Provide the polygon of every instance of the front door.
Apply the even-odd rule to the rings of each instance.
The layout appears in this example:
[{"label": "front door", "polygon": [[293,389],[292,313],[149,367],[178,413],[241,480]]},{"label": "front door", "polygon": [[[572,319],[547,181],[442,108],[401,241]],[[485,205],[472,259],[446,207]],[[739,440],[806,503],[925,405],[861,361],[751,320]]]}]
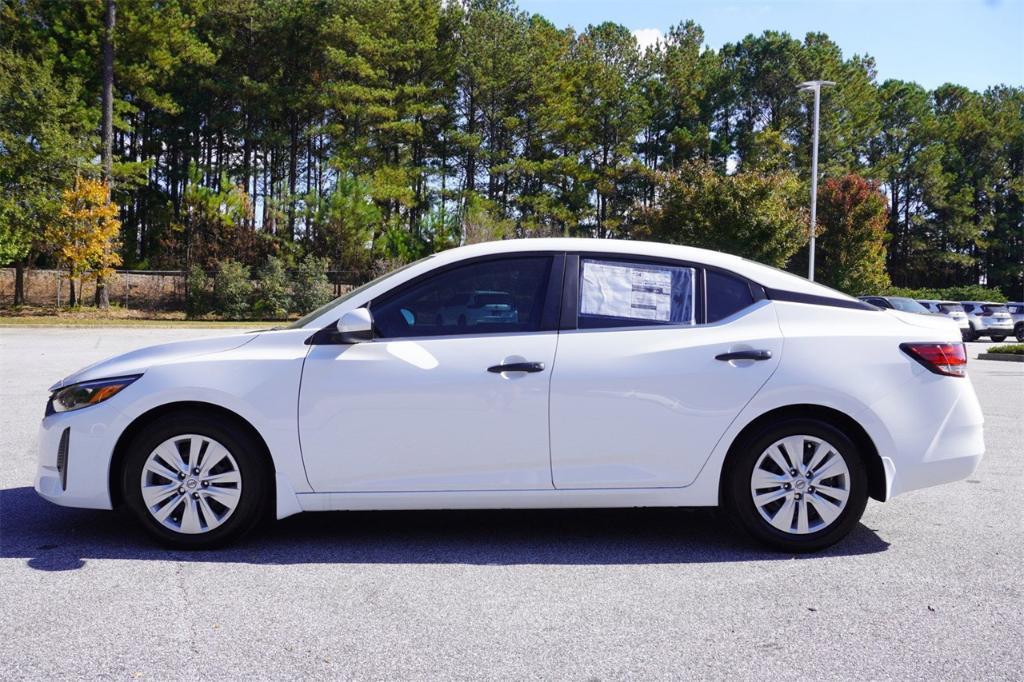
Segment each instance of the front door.
[{"label": "front door", "polygon": [[561,277],[561,257],[516,255],[466,263],[431,273],[382,296],[369,304],[375,327],[375,340],[351,345],[319,345],[312,348],[304,364],[299,404],[299,424],[303,459],[310,484],[317,492],[372,491],[522,490],[552,488],[548,436],[548,391],[557,338],[557,306]]}]

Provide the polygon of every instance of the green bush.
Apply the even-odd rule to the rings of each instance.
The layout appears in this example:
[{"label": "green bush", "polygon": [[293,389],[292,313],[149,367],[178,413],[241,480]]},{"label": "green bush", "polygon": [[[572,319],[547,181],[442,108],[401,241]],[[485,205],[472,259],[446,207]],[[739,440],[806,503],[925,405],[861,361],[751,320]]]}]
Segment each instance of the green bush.
[{"label": "green bush", "polygon": [[294,308],[303,315],[314,310],[329,301],[333,294],[333,289],[327,277],[328,259],[307,256],[298,266],[295,273],[292,300]]},{"label": "green bush", "polygon": [[287,318],[291,303],[288,278],[284,265],[280,259],[270,256],[264,264],[256,271],[256,280],[252,310],[257,319],[273,319],[278,320]]},{"label": "green bush", "polygon": [[204,271],[199,265],[195,264],[190,268],[186,278],[186,316],[191,319],[200,317],[210,311],[210,304],[209,279]]},{"label": "green bush", "polygon": [[214,277],[213,288],[213,310],[228,319],[249,319],[251,312],[250,302],[253,291],[249,267],[230,259],[218,262],[218,268]]},{"label": "green bush", "polygon": [[[967,301],[981,301],[1004,302],[1008,299],[999,289],[985,287],[980,285],[960,286],[934,289],[926,288],[917,289],[898,287],[889,287],[883,290],[879,295],[896,296],[903,296],[915,299],[932,300]],[[867,294],[876,292],[864,292]]]},{"label": "green bush", "polygon": [[992,346],[983,351],[987,353],[1002,353],[1009,354],[1024,355],[1024,343],[1019,344],[1011,344]]}]

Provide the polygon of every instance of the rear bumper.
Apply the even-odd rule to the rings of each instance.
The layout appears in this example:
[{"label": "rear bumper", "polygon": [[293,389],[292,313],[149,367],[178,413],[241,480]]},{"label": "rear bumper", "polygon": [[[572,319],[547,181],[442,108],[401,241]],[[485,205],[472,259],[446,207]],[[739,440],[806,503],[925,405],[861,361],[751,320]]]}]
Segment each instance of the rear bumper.
[{"label": "rear bumper", "polygon": [[916,404],[889,405],[885,409],[902,410],[906,415],[892,434],[895,448],[891,457],[881,452],[886,466],[888,498],[910,491],[965,479],[975,471],[985,452],[982,411],[972,386],[967,379],[935,377],[934,392],[940,394],[940,400],[921,401]]}]

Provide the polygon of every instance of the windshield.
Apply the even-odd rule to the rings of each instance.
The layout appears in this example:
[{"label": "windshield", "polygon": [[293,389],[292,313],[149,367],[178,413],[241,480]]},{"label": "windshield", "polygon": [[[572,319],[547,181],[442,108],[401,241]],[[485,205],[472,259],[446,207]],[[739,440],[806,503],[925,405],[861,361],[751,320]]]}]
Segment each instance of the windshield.
[{"label": "windshield", "polygon": [[982,309],[987,313],[1008,313],[1008,309],[1003,305],[981,305]]},{"label": "windshield", "polygon": [[894,308],[901,311],[913,313],[930,313],[927,309],[916,301],[912,299],[900,297],[889,297],[887,300],[891,303]]},{"label": "windshield", "polygon": [[954,303],[943,303],[938,305],[940,310],[945,313],[960,312],[964,312],[963,308],[960,304]]},{"label": "windshield", "polygon": [[357,287],[302,317],[297,320],[288,326],[287,329],[298,329],[303,327],[310,322],[366,290],[399,273],[432,257],[431,255],[424,258],[405,265]]}]

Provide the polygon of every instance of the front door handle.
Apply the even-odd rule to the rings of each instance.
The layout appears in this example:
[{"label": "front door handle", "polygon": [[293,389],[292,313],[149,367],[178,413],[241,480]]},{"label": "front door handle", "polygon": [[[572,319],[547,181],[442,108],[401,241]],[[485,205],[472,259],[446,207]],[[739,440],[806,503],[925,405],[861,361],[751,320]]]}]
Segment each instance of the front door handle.
[{"label": "front door handle", "polygon": [[543,371],[545,367],[543,362],[517,362],[512,363],[496,365],[487,368],[487,371],[493,373],[518,372],[526,372],[530,373]]},{"label": "front door handle", "polygon": [[772,355],[771,351],[767,350],[744,350],[725,353],[715,356],[715,359],[720,361],[749,360],[761,361],[770,359]]}]

